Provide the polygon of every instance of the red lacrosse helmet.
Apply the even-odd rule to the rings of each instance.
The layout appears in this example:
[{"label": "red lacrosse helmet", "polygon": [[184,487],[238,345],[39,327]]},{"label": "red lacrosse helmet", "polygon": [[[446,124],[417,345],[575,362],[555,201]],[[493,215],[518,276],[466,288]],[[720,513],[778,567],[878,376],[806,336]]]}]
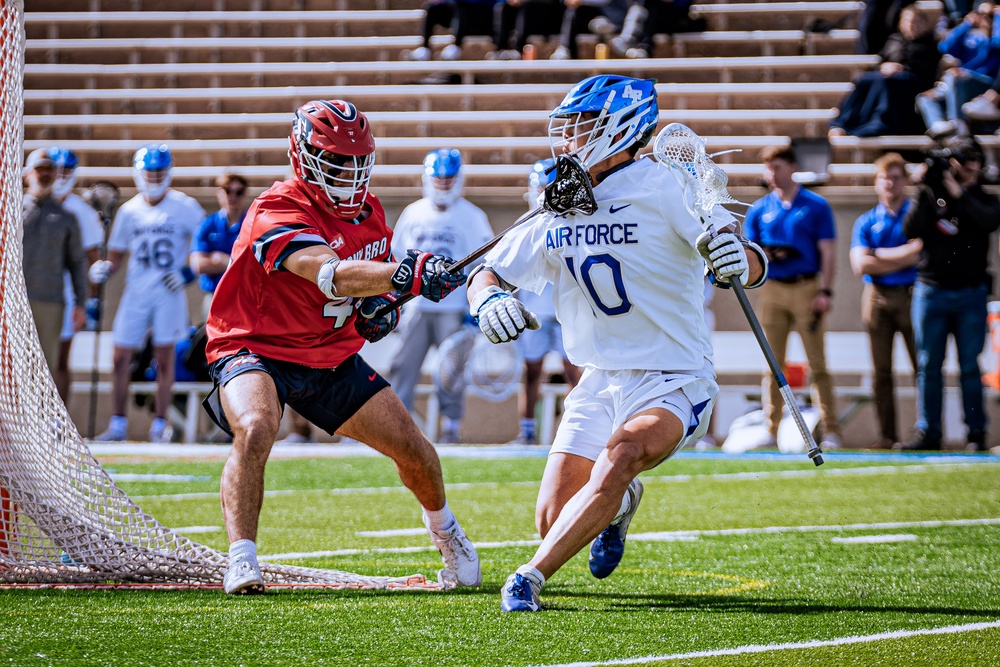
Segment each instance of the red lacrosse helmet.
[{"label": "red lacrosse helmet", "polygon": [[318,100],[308,102],[297,109],[293,118],[289,154],[291,165],[297,177],[321,191],[333,203],[336,213],[348,218],[356,216],[360,211],[366,195],[374,163],[375,144],[367,118],[351,103],[341,100]]}]

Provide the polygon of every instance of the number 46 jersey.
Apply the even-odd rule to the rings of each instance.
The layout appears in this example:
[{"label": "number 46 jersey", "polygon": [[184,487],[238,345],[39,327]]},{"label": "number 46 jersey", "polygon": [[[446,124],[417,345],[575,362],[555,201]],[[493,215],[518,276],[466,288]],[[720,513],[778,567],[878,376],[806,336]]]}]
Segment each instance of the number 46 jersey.
[{"label": "number 46 jersey", "polygon": [[150,206],[140,193],[122,205],[117,212],[108,244],[109,250],[128,251],[129,257],[126,278],[126,293],[145,299],[169,291],[163,283],[163,275],[180,268],[187,263],[192,238],[206,214],[194,198],[170,188],[163,199],[154,206]]},{"label": "number 46 jersey", "polygon": [[[547,214],[513,230],[486,256],[486,263],[507,283],[538,293],[549,283],[553,283],[556,315],[561,324],[566,355],[574,364],[606,370],[654,370],[692,374],[702,377],[713,377],[711,337],[704,319],[704,263],[694,245],[704,227],[684,206],[693,194],[678,181],[673,170],[648,159],[641,159],[614,171],[593,189],[599,209],[592,216]],[[719,206],[708,222],[716,229],[733,224],[734,218]]]}]

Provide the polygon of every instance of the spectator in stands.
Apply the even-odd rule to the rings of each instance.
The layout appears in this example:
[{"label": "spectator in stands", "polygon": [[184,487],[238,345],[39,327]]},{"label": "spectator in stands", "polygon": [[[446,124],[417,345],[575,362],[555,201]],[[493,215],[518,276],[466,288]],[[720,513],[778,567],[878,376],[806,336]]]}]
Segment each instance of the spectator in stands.
[{"label": "spectator in stands", "polygon": [[494,5],[504,0],[430,0],[424,4],[425,16],[423,31],[423,45],[406,55],[410,60],[427,61],[431,59],[432,53],[430,46],[430,41],[436,26],[448,27],[454,36],[454,43],[446,46],[441,52],[441,59],[446,60],[457,60],[461,58],[462,45],[466,36],[474,35],[494,36]]},{"label": "spectator in stands", "polygon": [[901,21],[903,9],[913,4],[914,0],[865,0],[858,19],[859,40],[857,46],[857,52],[861,54],[871,54],[880,53],[891,34],[895,33]]},{"label": "spectator in stands", "polygon": [[906,240],[902,223],[912,204],[905,192],[908,181],[905,161],[898,153],[888,153],[877,159],[874,186],[879,203],[857,219],[853,229],[850,254],[851,265],[856,275],[863,276],[862,318],[869,335],[874,375],[874,398],[881,439],[873,445],[878,448],[890,448],[898,441],[893,376],[893,344],[897,331],[904,340],[913,368],[917,369],[917,358],[910,310],[912,289],[916,278],[916,268],[922,248],[921,240]]},{"label": "spectator in stands", "polygon": [[[429,152],[424,159],[423,188],[424,197],[406,207],[395,225],[392,242],[393,257],[405,257],[408,249],[420,248],[435,254],[458,258],[466,256],[494,236],[486,214],[463,197],[462,157],[458,149],[442,148]],[[391,365],[388,378],[406,408],[412,412],[414,406],[415,388],[420,379],[423,361],[431,346],[438,346],[461,326],[465,310],[464,298],[453,297],[436,303],[425,299],[414,301],[406,306],[407,315],[400,327],[402,344]],[[464,397],[441,390],[438,396],[443,422],[439,443],[458,443]],[[462,287],[455,291],[463,297],[465,293]]]},{"label": "spectator in stands", "polygon": [[166,144],[149,144],[138,149],[133,158],[133,178],[139,193],[121,206],[116,214],[108,244],[108,259],[91,264],[90,277],[95,284],[104,284],[121,265],[127,252],[129,256],[124,292],[113,325],[112,416],[107,430],[94,439],[101,442],[126,440],[128,420],[126,414],[130,367],[134,351],[142,348],[150,331],[158,370],[154,415],[148,438],[153,442],[170,442],[171,434],[166,418],[166,411],[172,399],[176,344],[188,335],[188,308],[185,288],[196,276],[186,263],[193,236],[204,216],[204,211],[194,199],[170,187],[173,160]]},{"label": "spectator in stands", "polygon": [[[78,157],[69,148],[52,147],[46,152],[54,163],[55,179],[52,186],[52,196],[69,212],[75,217],[79,226],[81,242],[87,266],[98,260],[105,240],[105,230],[98,213],[85,202],[83,198],[72,192],[77,176]],[[77,330],[74,320],[76,297],[71,275],[67,270],[64,275],[64,295],[66,304],[57,365],[54,377],[58,391],[64,402],[68,405],[70,400],[70,384],[69,361],[72,339]],[[88,318],[93,314],[93,326],[96,326],[97,292],[96,286],[90,286],[86,307]]]},{"label": "spectator in stands", "polygon": [[[517,297],[525,307],[537,316],[540,326],[538,330],[524,330],[516,342],[525,360],[525,384],[520,400],[521,417],[518,437],[510,444],[538,445],[538,437],[535,413],[540,391],[545,357],[550,351],[557,351],[562,358],[564,380],[570,388],[575,387],[581,375],[580,370],[567,359],[563,346],[561,325],[556,317],[551,283],[539,294],[525,290],[517,290]],[[530,209],[534,209],[540,202],[545,186],[555,178],[555,171],[545,171],[554,168],[555,160],[547,159],[536,162],[528,178],[529,188],[526,197]]]},{"label": "spectator in stands", "polygon": [[986,417],[978,356],[983,348],[987,330],[987,298],[991,288],[988,260],[991,234],[1000,227],[1000,198],[984,190],[981,184],[984,156],[981,146],[972,137],[956,136],[943,141],[931,156],[916,197],[903,222],[906,238],[922,240],[923,246],[912,302],[912,318],[918,355],[917,384],[918,391],[916,433],[914,439],[898,448],[910,450],[939,449],[942,438],[943,365],[949,335],[953,336],[957,348],[964,419],[967,430],[967,448],[971,451],[986,451]]},{"label": "spectator in stands", "polygon": [[658,34],[672,34],[688,32],[702,32],[708,27],[704,18],[694,18],[690,16],[692,0],[636,0],[629,8],[620,35],[612,40],[610,44],[612,52],[619,57],[634,58],[647,58],[652,53],[653,37]]},{"label": "spectator in stands", "polygon": [[966,134],[968,129],[961,107],[966,102],[989,89],[1000,70],[1000,21],[993,20],[998,8],[991,2],[984,2],[966,16],[962,23],[948,33],[939,44],[940,51],[957,59],[960,66],[950,68],[934,88],[917,96],[916,105],[924,120],[928,135],[935,138],[957,133]]},{"label": "spectator in stands", "polygon": [[982,121],[993,122],[1000,121],[1000,76],[998,76],[991,85],[991,87],[983,93],[962,105],[962,111],[971,121]]},{"label": "spectator in stands", "polygon": [[923,122],[913,109],[916,95],[930,89],[936,80],[941,56],[933,32],[932,20],[925,11],[914,6],[904,9],[900,18],[899,31],[890,36],[880,54],[882,62],[876,70],[863,74],[854,81],[854,88],[841,102],[838,115],[830,124],[829,137],[847,134],[861,137],[903,134],[921,134],[924,130]]},{"label": "spectator in stands", "polygon": [[[840,447],[840,428],[838,423],[832,378],[827,369],[825,350],[825,317],[832,308],[835,267],[836,230],[832,209],[826,200],[798,185],[792,177],[799,167],[794,149],[774,145],[761,151],[765,179],[771,188],[770,194],[752,204],[746,215],[744,229],[748,238],[763,247],[770,262],[768,280],[760,289],[758,306],[761,324],[777,358],[784,365],[788,336],[793,327],[799,333],[811,371],[814,390],[818,394],[823,430],[821,445],[826,448]],[[782,414],[783,402],[777,386],[770,374],[765,374],[762,392],[770,437],[775,445]]]},{"label": "spectator in stands", "polygon": [[559,39],[560,44],[549,57],[554,60],[578,59],[577,36],[587,32],[608,33],[614,30],[599,18],[604,17],[613,26],[622,26],[629,0],[562,0],[565,8]]},{"label": "spectator in stands", "polygon": [[533,34],[543,35],[546,39],[560,32],[564,8],[561,0],[506,0],[495,5],[495,20],[496,30],[494,36],[496,50],[486,55],[489,60],[520,60],[529,36]]},{"label": "spectator in stands", "polygon": [[206,319],[214,292],[222,275],[228,266],[233,246],[239,233],[248,208],[248,182],[242,175],[227,172],[215,179],[218,187],[217,198],[220,209],[203,220],[196,233],[189,259],[190,267],[200,275],[199,284],[205,295],[203,302],[203,315]]},{"label": "spectator in stands", "polygon": [[28,154],[23,173],[28,189],[23,201],[23,248],[22,263],[28,300],[46,364],[53,376],[57,368],[60,346],[60,337],[66,306],[64,294],[64,270],[69,272],[75,296],[75,304],[72,308],[73,331],[79,331],[85,324],[85,314],[83,306],[88,296],[87,271],[78,222],[73,214],[67,210],[53,194],[56,171],[51,149],[39,148]]}]

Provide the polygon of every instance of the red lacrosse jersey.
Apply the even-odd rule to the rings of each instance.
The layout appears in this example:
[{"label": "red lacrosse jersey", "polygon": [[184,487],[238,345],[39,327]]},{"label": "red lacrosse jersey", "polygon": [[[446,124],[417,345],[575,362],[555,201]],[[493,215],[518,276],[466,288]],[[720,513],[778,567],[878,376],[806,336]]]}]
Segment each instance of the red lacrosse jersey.
[{"label": "red lacrosse jersey", "polygon": [[207,359],[212,362],[245,348],[262,356],[316,368],[333,368],[360,350],[365,341],[355,330],[354,299],[348,297],[332,301],[321,292],[314,281],[305,279],[283,268],[283,261],[297,250],[316,245],[329,245],[340,259],[385,261],[389,258],[392,231],[386,224],[384,211],[377,197],[368,192],[363,210],[370,214],[362,221],[340,219],[297,178],[275,184],[253,201],[232,251],[231,261],[216,289],[207,322]]}]

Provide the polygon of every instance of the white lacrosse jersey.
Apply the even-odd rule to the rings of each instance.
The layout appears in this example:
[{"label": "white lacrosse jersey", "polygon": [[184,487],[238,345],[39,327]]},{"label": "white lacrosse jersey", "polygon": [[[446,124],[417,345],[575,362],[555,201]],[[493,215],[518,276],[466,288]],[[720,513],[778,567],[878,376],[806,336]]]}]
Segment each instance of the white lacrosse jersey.
[{"label": "white lacrosse jersey", "polygon": [[[614,172],[593,189],[599,209],[592,215],[560,215],[548,212],[508,233],[486,257],[486,263],[507,283],[535,292],[552,282],[557,316],[561,324],[567,357],[576,365],[608,370],[656,370],[713,377],[711,337],[703,315],[704,263],[694,244],[705,228],[686,207],[694,195],[675,170],[644,158]],[[719,205],[705,223],[717,230],[733,224],[733,216]]]},{"label": "white lacrosse jersey", "polygon": [[[86,203],[84,199],[74,193],[70,193],[62,203],[64,209],[71,213],[76,217],[81,234],[81,241],[84,252],[103,245],[105,232],[98,213]],[[67,309],[67,318],[72,316],[71,310],[76,304],[76,297],[69,271],[64,271],[64,298]],[[72,330],[68,334],[72,336]]]},{"label": "white lacrosse jersey", "polygon": [[205,215],[204,211],[194,198],[170,188],[165,197],[153,207],[148,204],[141,193],[124,203],[117,212],[108,243],[109,250],[128,251],[129,257],[126,278],[126,290],[138,294],[148,294],[168,291],[162,281],[165,274],[178,269],[186,264],[192,239]]},{"label": "white lacrosse jersey", "polygon": [[[493,232],[487,217],[483,211],[463,198],[456,200],[453,205],[442,211],[433,205],[428,198],[422,198],[406,207],[395,224],[391,245],[392,253],[397,261],[405,257],[407,249],[413,249],[448,256],[456,260],[464,258],[493,237]],[[464,311],[469,308],[464,285],[437,303],[424,299],[414,299],[405,308],[429,312],[447,312]]]}]

